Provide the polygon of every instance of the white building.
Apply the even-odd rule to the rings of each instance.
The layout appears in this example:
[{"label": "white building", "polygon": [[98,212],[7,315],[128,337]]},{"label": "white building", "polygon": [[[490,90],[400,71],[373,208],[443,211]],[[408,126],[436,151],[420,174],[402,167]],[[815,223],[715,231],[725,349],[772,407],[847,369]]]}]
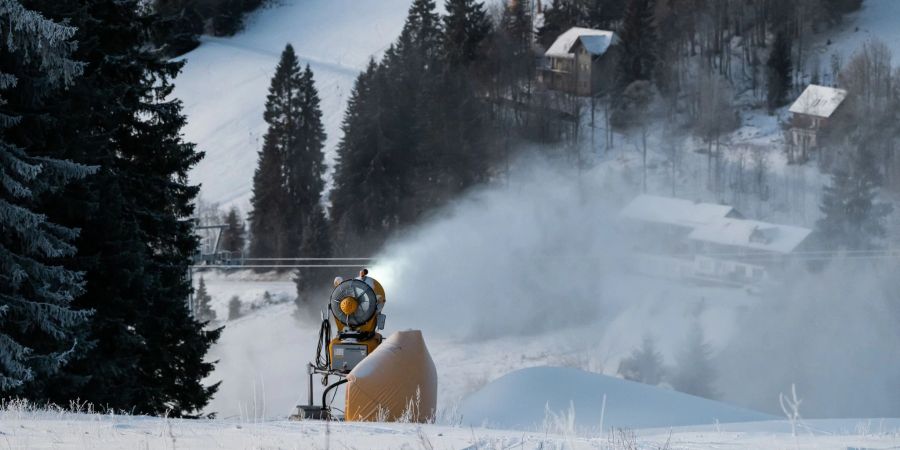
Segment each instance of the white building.
[{"label": "white building", "polygon": [[836,115],[847,96],[847,90],[817,85],[809,85],[791,106],[789,111],[792,115],[790,122],[790,127],[786,137],[788,162],[803,162],[807,160],[811,152],[819,146],[819,134],[826,128]]},{"label": "white building", "polygon": [[619,217],[628,224],[629,229],[638,233],[638,257],[636,268],[643,272],[657,275],[719,281],[740,284],[755,283],[765,280],[773,269],[785,267],[791,255],[806,243],[811,231],[805,228],[746,219],[732,206],[650,195],[640,195],[621,210]]},{"label": "white building", "polygon": [[562,91],[582,96],[590,96],[608,88],[612,84],[615,66],[615,50],[619,38],[611,31],[572,27],[558,37],[544,54],[544,59],[538,73],[540,82],[548,89]]}]

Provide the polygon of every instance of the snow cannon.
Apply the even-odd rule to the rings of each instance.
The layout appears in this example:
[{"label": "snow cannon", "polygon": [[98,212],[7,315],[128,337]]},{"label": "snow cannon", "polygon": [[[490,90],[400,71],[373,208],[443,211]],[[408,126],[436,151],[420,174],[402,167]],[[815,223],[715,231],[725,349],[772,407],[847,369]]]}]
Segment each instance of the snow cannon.
[{"label": "snow cannon", "polygon": [[[307,371],[309,377],[307,405],[298,405],[297,412],[290,418],[295,420],[312,419],[326,420],[341,419],[331,412],[336,410],[344,413],[344,419],[350,421],[408,421],[425,422],[433,417],[436,405],[437,385],[436,369],[419,330],[393,333],[386,341],[378,331],[384,329],[385,316],[382,312],[385,302],[385,291],[380,283],[363,270],[358,278],[348,280],[336,279],[327,307],[323,312],[315,361],[308,364]],[[338,387],[346,384],[344,409],[333,408],[331,404],[336,396]],[[321,375],[323,388],[320,405],[314,402],[314,375]],[[336,337],[332,338],[332,319],[337,332]],[[337,382],[329,383],[331,377],[337,377]]]}]

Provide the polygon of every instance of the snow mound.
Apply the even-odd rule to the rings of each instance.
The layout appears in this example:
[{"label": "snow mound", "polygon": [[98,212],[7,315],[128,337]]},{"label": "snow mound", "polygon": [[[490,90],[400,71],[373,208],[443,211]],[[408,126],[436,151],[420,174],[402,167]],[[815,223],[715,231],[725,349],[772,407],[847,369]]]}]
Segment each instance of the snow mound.
[{"label": "snow mound", "polygon": [[535,367],[512,372],[492,382],[462,402],[460,412],[466,425],[524,429],[540,429],[548,417],[564,417],[574,411],[574,425],[579,429],[599,429],[602,421],[603,428],[653,428],[771,420],[775,417],[723,403],[660,388],[576,369],[555,367]]}]

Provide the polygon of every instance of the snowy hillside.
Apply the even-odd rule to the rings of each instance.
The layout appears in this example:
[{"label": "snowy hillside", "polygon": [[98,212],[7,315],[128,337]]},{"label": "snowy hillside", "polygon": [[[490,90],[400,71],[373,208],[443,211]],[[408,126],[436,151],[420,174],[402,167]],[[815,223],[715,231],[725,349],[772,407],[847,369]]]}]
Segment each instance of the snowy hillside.
[{"label": "snowy hillside", "polygon": [[323,119],[328,137],[325,154],[333,157],[333,150],[340,137],[339,127],[347,99],[355,78],[371,57],[377,57],[399,34],[410,0],[355,1],[351,0],[282,0],[251,15],[244,31],[231,38],[204,38],[202,45],[185,56],[187,63],[176,84],[174,95],[183,100],[188,121],[184,131],[187,140],[196,143],[206,156],[191,173],[191,181],[202,185],[201,197],[207,201],[223,204],[234,204],[245,210],[249,200],[252,178],[265,128],[263,109],[271,77],[285,44],[292,43],[303,64],[310,63],[322,101]]}]

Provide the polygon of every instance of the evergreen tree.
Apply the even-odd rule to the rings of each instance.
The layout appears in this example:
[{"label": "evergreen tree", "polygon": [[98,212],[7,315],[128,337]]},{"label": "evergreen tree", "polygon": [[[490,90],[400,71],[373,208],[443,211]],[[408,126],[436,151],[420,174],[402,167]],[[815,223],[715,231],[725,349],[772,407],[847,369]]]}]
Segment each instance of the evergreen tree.
[{"label": "evergreen tree", "polygon": [[[322,207],[316,204],[311,213],[307,215],[302,243],[303,255],[307,257],[326,258],[332,256],[332,248],[328,222]],[[329,286],[330,271],[314,268],[300,268],[294,279],[298,295],[298,306],[301,306],[306,295],[310,292]]]},{"label": "evergreen tree", "polygon": [[484,8],[484,4],[475,0],[446,0],[445,5],[446,14],[443,19],[444,27],[444,54],[451,67],[464,66],[476,60],[480,47],[491,31],[491,24]]},{"label": "evergreen tree", "polygon": [[235,295],[230,300],[228,306],[228,319],[229,321],[237,319],[242,316],[242,303],[239,297]]},{"label": "evergreen tree", "polygon": [[221,244],[221,248],[227,251],[236,252],[243,252],[246,244],[246,233],[245,226],[240,217],[240,213],[236,207],[232,207],[226,216],[225,224],[226,228],[222,231]]},{"label": "evergreen tree", "polygon": [[290,140],[296,144],[285,148],[285,178],[287,197],[289,208],[285,226],[289,237],[286,251],[292,253],[309,254],[317,248],[308,248],[304,245],[303,238],[305,234],[304,225],[310,221],[309,217],[322,212],[318,207],[324,187],[323,177],[325,169],[323,148],[326,137],[321,119],[320,101],[314,82],[312,71],[308,65],[299,77],[298,92],[299,100],[294,137]]},{"label": "evergreen tree", "polygon": [[386,141],[381,123],[386,115],[379,109],[385,105],[381,100],[384,84],[383,68],[371,60],[366,70],[357,77],[351,93],[341,127],[343,135],[338,145],[333,188],[330,195],[331,203],[331,215],[338,240],[346,251],[372,251],[376,249],[363,247],[364,243],[382,240],[394,222],[390,216],[393,210],[391,205],[398,187],[388,175]]},{"label": "evergreen tree", "polygon": [[653,338],[649,336],[645,336],[640,347],[636,349],[626,358],[621,361],[617,372],[625,379],[651,385],[658,385],[662,381],[664,374],[664,369],[662,355],[657,351]]},{"label": "evergreen tree", "polygon": [[622,49],[619,56],[617,76],[617,84],[620,90],[623,90],[635,81],[642,80],[653,81],[657,70],[658,58],[658,38],[654,14],[655,0],[628,0],[624,13],[622,28],[619,35]]},{"label": "evergreen tree", "polygon": [[[50,381],[30,386],[29,398],[39,402],[48,401],[63,405],[74,399],[138,414],[192,415],[205,406],[218,387],[201,384],[214,365],[203,360],[209,347],[218,338],[219,330],[206,331],[189,313],[186,302],[192,288],[185,275],[199,243],[192,230],[193,200],[199,188],[187,184],[187,171],[203,156],[179,137],[185,122],[180,101],[171,98],[172,80],[184,63],[167,61],[154,52],[146,32],[156,17],[139,15],[136,0],[86,0],[79,2],[32,0],[28,3],[49,17],[67,21],[76,28],[79,45],[74,57],[87,63],[83,76],[64,92],[47,97],[53,120],[42,120],[40,114],[24,118],[28,133],[20,135],[46,155],[101,167],[96,175],[72,184],[62,198],[48,197],[41,200],[53,221],[83,231],[77,241],[78,252],[65,266],[85,272],[87,291],[73,303],[80,311],[95,310],[90,327],[82,330],[79,341],[94,344]],[[15,99],[16,105],[29,105],[29,99]]]},{"label": "evergreen tree", "polygon": [[675,372],[670,381],[673,388],[681,392],[693,395],[712,399],[718,397],[714,387],[716,373],[711,361],[712,351],[705,339],[701,327],[696,323],[689,332],[685,345],[677,358]]},{"label": "evergreen tree", "polygon": [[817,222],[817,231],[824,247],[836,250],[869,250],[877,248],[880,240],[885,236],[884,220],[892,210],[891,205],[876,201],[881,178],[877,164],[871,151],[860,149],[851,162],[851,170],[837,170],[832,174],[830,185],[825,186],[820,210],[824,216]]},{"label": "evergreen tree", "polygon": [[516,0],[510,2],[504,10],[501,19],[501,29],[511,41],[513,44],[513,57],[522,57],[529,54],[534,37],[533,17],[530,10],[530,2],[526,0]]},{"label": "evergreen tree", "polygon": [[786,99],[791,83],[791,72],[792,68],[791,55],[791,44],[788,36],[786,32],[779,32],[773,42],[767,62],[767,103],[770,111],[785,104]]},{"label": "evergreen tree", "polygon": [[549,48],[556,39],[563,33],[573,26],[586,26],[588,21],[587,12],[582,6],[578,0],[554,0],[551,4],[544,12],[544,20],[542,25],[537,32],[537,39],[540,45],[544,48]]},{"label": "evergreen tree", "polygon": [[583,0],[585,4],[587,23],[590,28],[611,30],[617,28],[617,24],[622,20],[625,12],[627,0]]},{"label": "evergreen tree", "polygon": [[287,257],[296,253],[298,246],[293,244],[300,238],[290,236],[291,230],[287,226],[290,219],[288,211],[292,209],[286,179],[288,154],[293,156],[297,154],[299,113],[301,98],[300,88],[301,74],[298,60],[292,46],[287,44],[282,54],[271,83],[264,113],[264,119],[268,125],[253,182],[252,211],[250,215],[251,245],[251,255],[255,257]]},{"label": "evergreen tree", "polygon": [[82,274],[60,266],[61,259],[75,253],[73,242],[78,231],[50,221],[34,204],[41,195],[56,195],[68,182],[85,177],[96,169],[68,161],[43,156],[15,142],[13,129],[22,125],[22,114],[45,114],[46,110],[43,99],[52,90],[70,85],[83,71],[83,65],[72,60],[74,28],[48,20],[14,0],[0,1],[0,18],[4,25],[0,35],[0,91],[14,90],[11,97],[29,100],[30,109],[0,98],[0,235],[0,396],[15,394],[30,395],[24,384],[30,382],[43,382],[79,351],[74,330],[84,326],[89,311],[76,311],[71,308],[71,301],[83,291]]},{"label": "evergreen tree", "polygon": [[204,279],[201,277],[199,281],[197,289],[194,296],[195,308],[195,316],[197,320],[204,323],[216,320],[216,313],[211,307],[212,298],[207,291]]},{"label": "evergreen tree", "polygon": [[325,131],[321,119],[320,101],[309,65],[302,73],[292,46],[288,44],[283,52],[270,88],[264,117],[269,126],[260,155],[260,162],[254,177],[253,211],[251,215],[251,254],[258,257],[288,257],[304,251],[301,247],[306,214],[312,213],[319,201],[323,188]]}]

